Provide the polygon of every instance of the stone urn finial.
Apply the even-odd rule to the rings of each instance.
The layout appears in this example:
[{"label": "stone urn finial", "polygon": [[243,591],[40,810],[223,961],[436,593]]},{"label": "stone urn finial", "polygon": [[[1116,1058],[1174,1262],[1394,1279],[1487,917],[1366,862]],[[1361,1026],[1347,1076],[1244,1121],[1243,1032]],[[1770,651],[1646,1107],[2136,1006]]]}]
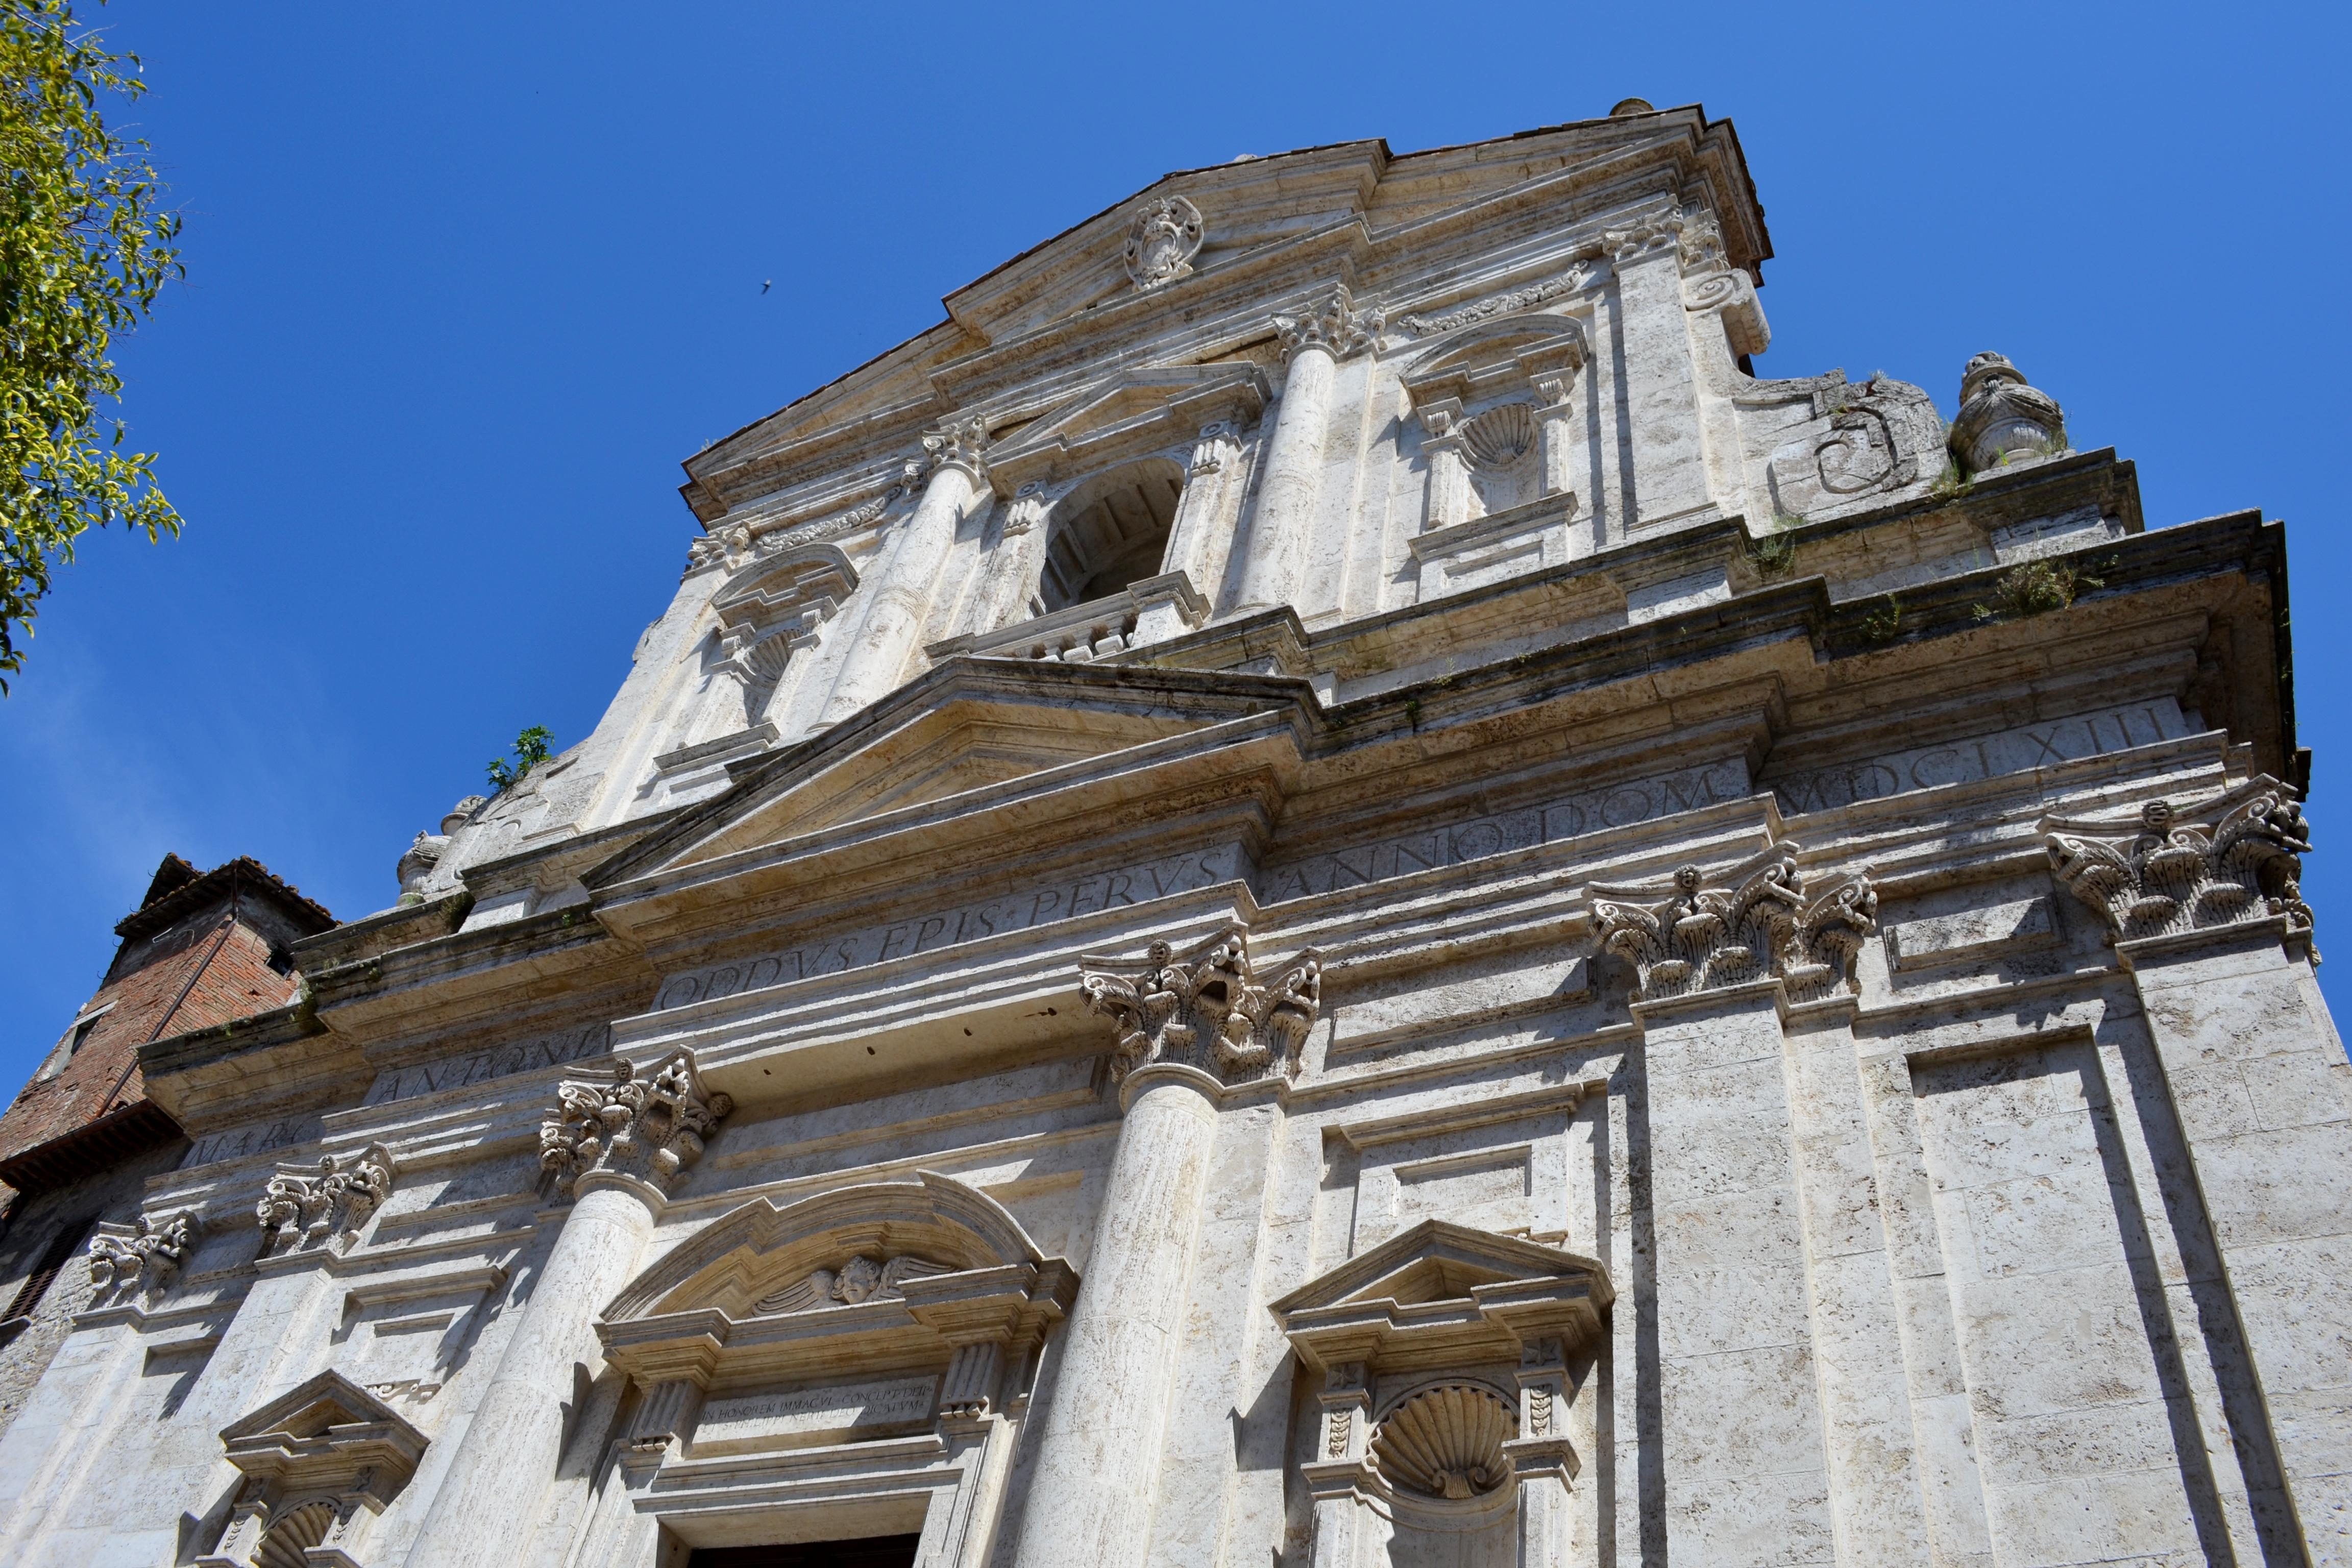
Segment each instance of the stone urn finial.
[{"label": "stone urn finial", "polygon": [[2005,355],[1990,351],[1974,355],[1964,371],[1959,410],[1951,426],[1948,445],[1965,475],[1971,477],[1999,467],[2054,456],[2067,449],[2063,414],[2055,401],[2029,384],[2025,377]]}]

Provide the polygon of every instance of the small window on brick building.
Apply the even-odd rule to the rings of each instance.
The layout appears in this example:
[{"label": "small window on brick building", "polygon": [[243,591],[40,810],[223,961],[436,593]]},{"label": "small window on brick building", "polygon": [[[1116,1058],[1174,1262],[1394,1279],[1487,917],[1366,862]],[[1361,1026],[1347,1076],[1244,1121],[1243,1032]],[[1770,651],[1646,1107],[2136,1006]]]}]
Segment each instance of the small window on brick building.
[{"label": "small window on brick building", "polygon": [[294,968],[294,960],[289,951],[282,946],[273,946],[267,961],[268,968],[281,976],[290,975]]},{"label": "small window on brick building", "polygon": [[76,1021],[60,1039],[35,1075],[35,1080],[47,1080],[60,1073],[89,1037],[99,1022],[113,1005],[110,1004]]},{"label": "small window on brick building", "polygon": [[79,1250],[93,1222],[81,1222],[65,1226],[49,1245],[14,1298],[3,1321],[11,1321],[29,1316],[39,1304],[58,1276]]}]

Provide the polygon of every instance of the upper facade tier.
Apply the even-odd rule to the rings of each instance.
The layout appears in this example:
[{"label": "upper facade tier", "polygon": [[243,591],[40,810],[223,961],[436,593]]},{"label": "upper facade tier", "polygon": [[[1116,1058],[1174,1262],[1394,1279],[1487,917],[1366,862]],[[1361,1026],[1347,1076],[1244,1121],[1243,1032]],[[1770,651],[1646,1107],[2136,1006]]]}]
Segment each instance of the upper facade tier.
[{"label": "upper facade tier", "polygon": [[[1399,158],[1379,141],[1341,143],[1172,174],[950,295],[942,323],[694,457],[684,493],[704,526],[670,607],[640,640],[631,673],[592,737],[492,801],[466,800],[400,862],[406,900],[455,891],[468,870],[715,799],[761,756],[826,733],[953,657],[1189,668],[1304,677],[1326,708],[1701,609],[1804,569],[1843,603],[2141,530],[2129,467],[2070,456],[2061,410],[1999,353],[1970,362],[1949,428],[1922,388],[1883,377],[1759,378],[1752,366],[1770,335],[1756,292],[1770,241],[1733,130],[1697,107],[1615,116]],[[546,908],[570,872],[479,895],[476,923]],[[2016,470],[2072,465],[2071,479],[1998,499]]]}]

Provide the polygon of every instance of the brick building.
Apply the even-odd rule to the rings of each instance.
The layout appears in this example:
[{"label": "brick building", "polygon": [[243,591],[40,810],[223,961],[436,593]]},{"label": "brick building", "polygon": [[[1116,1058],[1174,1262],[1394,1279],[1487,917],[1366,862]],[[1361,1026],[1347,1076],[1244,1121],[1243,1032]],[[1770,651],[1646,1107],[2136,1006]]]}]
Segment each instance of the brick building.
[{"label": "brick building", "polygon": [[0,1322],[0,1429],[5,1429],[57,1349],[89,1289],[85,1270],[72,1266],[100,1221],[135,1215],[144,1179],[179,1164],[190,1147],[178,1124],[147,1097],[136,1058],[142,1044],[229,1023],[290,1004],[299,987],[289,950],[293,942],[333,926],[332,915],[250,858],[238,858],[205,873],[175,854],[165,856],[137,909],[114,928],[121,942],[98,990],[67,1024],[55,1045],[0,1121],[0,1288],[7,1305]]}]

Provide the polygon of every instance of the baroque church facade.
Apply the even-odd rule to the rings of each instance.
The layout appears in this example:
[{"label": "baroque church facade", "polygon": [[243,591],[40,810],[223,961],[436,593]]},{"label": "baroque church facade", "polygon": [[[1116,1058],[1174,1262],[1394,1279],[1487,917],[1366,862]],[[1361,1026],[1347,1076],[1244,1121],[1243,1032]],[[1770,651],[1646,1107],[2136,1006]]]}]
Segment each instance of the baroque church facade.
[{"label": "baroque church facade", "polygon": [[2343,1563],[2352,1524],[2352,1075],[2314,980],[2282,527],[2253,511],[2147,529],[2130,461],[2072,446],[2060,405],[1997,353],[1960,366],[1956,419],[1904,382],[1762,374],[1764,215],[1729,123],[1630,100],[1609,118],[1407,156],[1360,141],[1176,174],[950,295],[942,323],[689,459],[684,494],[705,532],[594,734],[409,847],[396,907],[293,942],[294,1003],[139,1047],[145,1094],[190,1140],[89,1257],[90,1293],[0,1444],[0,1561],[36,1566],[707,1568],[840,1563],[957,1568]]}]

